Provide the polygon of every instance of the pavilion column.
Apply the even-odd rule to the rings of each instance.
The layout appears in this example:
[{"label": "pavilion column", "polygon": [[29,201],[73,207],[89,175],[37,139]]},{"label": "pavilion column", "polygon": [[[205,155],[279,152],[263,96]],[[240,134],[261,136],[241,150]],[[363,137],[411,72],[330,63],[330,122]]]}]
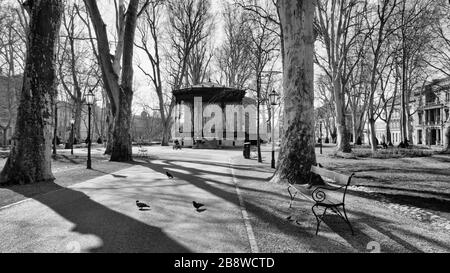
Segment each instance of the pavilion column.
[{"label": "pavilion column", "polygon": [[203,110],[202,97],[194,97],[194,138],[195,140],[200,139],[202,139],[203,125],[203,113],[202,115]]},{"label": "pavilion column", "polygon": [[193,108],[192,104],[182,101],[182,105],[183,111],[182,116],[183,114],[183,132],[182,136],[183,136],[182,140],[182,144],[185,146],[192,146],[193,144],[192,134],[193,130],[193,117],[192,119]]}]

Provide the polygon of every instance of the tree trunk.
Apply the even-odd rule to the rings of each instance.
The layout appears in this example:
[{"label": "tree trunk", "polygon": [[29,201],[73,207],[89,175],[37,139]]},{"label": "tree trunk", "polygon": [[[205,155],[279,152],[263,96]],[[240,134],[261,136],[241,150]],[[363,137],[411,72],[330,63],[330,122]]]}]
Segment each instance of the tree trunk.
[{"label": "tree trunk", "polygon": [[106,107],[107,115],[106,119],[106,123],[107,129],[106,127],[107,133],[106,131],[107,135],[106,136],[107,140],[105,152],[104,154],[107,155],[111,155],[112,151],[113,143],[114,121],[114,119],[111,108],[110,104],[107,100]]},{"label": "tree trunk", "polygon": [[356,115],[355,111],[352,111],[352,119],[353,127],[352,125],[353,135],[353,143],[356,144],[358,136],[357,133],[358,135],[357,128],[357,124],[356,124],[357,122]]},{"label": "tree trunk", "polygon": [[133,89],[133,58],[134,40],[135,34],[139,0],[130,0],[127,11],[127,14],[125,26],[123,58],[122,81],[119,94],[119,103],[120,107],[116,113],[113,140],[113,148],[110,161],[126,162],[132,160],[132,143],[130,131],[131,131],[132,109]]},{"label": "tree trunk", "polygon": [[131,108],[132,104],[132,90],[125,90],[122,92],[120,92],[120,107],[114,122],[113,138],[112,145],[111,161],[122,162],[132,161],[132,143],[130,131],[131,131],[131,126],[132,112]]},{"label": "tree trunk", "polygon": [[58,0],[43,0],[39,1],[26,1],[24,5],[30,15],[30,20],[28,38],[28,49],[26,59],[21,97],[18,109],[16,128],[9,157],[0,175],[0,184],[23,184],[49,181],[53,181],[54,177],[51,171],[52,111],[55,97],[57,93],[55,68],[56,50],[56,41],[58,36],[63,8],[62,2]]},{"label": "tree trunk", "polygon": [[75,121],[74,126],[74,136],[80,143],[81,141],[81,125],[82,109],[82,105],[81,101],[74,101],[75,106],[74,121]]},{"label": "tree trunk", "polygon": [[368,117],[369,129],[369,139],[371,147],[372,152],[376,152],[378,147],[377,148],[377,143],[375,127],[375,121],[374,116],[372,110],[369,110],[369,115],[368,113],[369,119]]},{"label": "tree trunk", "polygon": [[7,146],[8,145],[7,142],[7,137],[8,127],[7,127],[3,129],[3,146]]},{"label": "tree trunk", "polygon": [[346,153],[351,153],[351,148],[348,131],[346,124],[345,111],[345,105],[344,98],[345,94],[342,91],[341,78],[340,76],[335,80],[334,87],[335,99],[336,117],[337,139],[337,150]]},{"label": "tree trunk", "polygon": [[259,74],[257,77],[257,152],[258,162],[261,163],[262,163],[261,147],[260,134],[260,105],[261,79]]},{"label": "tree trunk", "polygon": [[392,144],[391,134],[390,123],[388,120],[386,123],[386,144],[390,145],[391,144]]},{"label": "tree trunk", "polygon": [[296,1],[281,1],[280,6],[280,16],[284,34],[285,55],[283,71],[284,72],[283,83],[285,97],[290,98],[285,101],[284,110],[284,134],[278,160],[278,165],[272,181],[276,183],[285,179],[290,183],[308,183],[310,176],[310,167],[316,163],[315,150],[314,127],[314,96],[313,81],[314,77],[313,62],[314,37],[313,33],[314,1],[306,1],[298,0]]},{"label": "tree trunk", "polygon": [[163,124],[162,141],[161,146],[169,146],[170,132],[171,127],[171,123],[169,119],[164,119],[166,120],[161,122],[163,122]]}]

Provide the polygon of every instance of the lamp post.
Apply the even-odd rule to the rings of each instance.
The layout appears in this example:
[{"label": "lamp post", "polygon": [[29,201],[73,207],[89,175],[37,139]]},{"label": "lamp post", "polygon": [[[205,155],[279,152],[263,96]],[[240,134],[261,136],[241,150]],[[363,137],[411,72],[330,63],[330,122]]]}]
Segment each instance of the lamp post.
[{"label": "lamp post", "polygon": [[275,136],[274,132],[275,124],[274,119],[275,121],[274,114],[274,106],[276,106],[279,95],[274,89],[269,95],[270,102],[272,110],[272,125],[271,129],[272,139],[272,153],[271,168],[275,168],[275,142],[274,140]]},{"label": "lamp post", "polygon": [[75,121],[73,118],[70,120],[71,128],[71,155],[73,155],[73,151],[74,139],[74,125]]},{"label": "lamp post", "polygon": [[55,124],[54,125],[54,130],[53,147],[53,157],[56,158],[57,150],[57,129],[58,117],[57,119],[58,114],[58,110],[57,103],[55,103],[54,120]]},{"label": "lamp post", "polygon": [[319,121],[320,127],[320,154],[322,154],[322,144],[323,146],[322,141],[323,143],[322,139],[323,135],[322,134],[322,120]]},{"label": "lamp post", "polygon": [[88,141],[88,154],[87,165],[87,169],[92,169],[91,164],[91,106],[92,106],[94,102],[94,98],[95,98],[91,91],[90,90],[86,96],[85,95],[86,103],[88,106],[88,137],[87,135]]}]

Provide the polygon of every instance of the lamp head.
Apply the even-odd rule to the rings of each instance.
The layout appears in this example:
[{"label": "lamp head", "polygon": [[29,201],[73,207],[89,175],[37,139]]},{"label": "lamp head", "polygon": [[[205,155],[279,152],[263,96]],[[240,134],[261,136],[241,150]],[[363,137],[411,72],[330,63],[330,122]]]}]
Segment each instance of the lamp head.
[{"label": "lamp head", "polygon": [[274,106],[277,105],[277,102],[279,95],[274,89],[269,95],[270,104]]},{"label": "lamp head", "polygon": [[91,91],[89,91],[85,96],[87,106],[88,105],[93,105],[95,97]]}]

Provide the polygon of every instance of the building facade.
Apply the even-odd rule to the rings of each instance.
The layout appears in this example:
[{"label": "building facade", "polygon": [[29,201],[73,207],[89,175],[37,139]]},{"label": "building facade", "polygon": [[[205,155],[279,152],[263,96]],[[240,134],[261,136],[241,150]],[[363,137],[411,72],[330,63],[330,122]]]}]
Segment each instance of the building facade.
[{"label": "building facade", "polygon": [[0,75],[0,145],[8,145],[14,133],[15,123],[16,123],[17,111],[18,102],[20,97],[20,93],[22,85],[22,75],[18,75],[10,77]]},{"label": "building facade", "polygon": [[[450,77],[438,80],[435,80],[421,88],[416,89],[411,98],[409,103],[411,116],[408,119],[408,127],[409,133],[413,138],[409,140],[413,145],[434,146],[443,146],[446,140],[445,135],[446,128],[450,126],[449,112],[450,104]],[[394,107],[390,123],[391,138],[392,144],[397,145],[402,141],[401,128],[401,107],[398,102]],[[376,136],[381,143],[386,139],[386,123],[379,118],[376,123]]]},{"label": "building facade", "polygon": [[416,109],[415,113],[414,132],[416,140],[414,144],[433,146],[440,146],[444,145],[445,137],[445,130],[450,124],[450,115],[449,111],[450,107],[450,77],[443,79],[434,81],[423,89],[414,93],[416,103],[415,105]]}]

